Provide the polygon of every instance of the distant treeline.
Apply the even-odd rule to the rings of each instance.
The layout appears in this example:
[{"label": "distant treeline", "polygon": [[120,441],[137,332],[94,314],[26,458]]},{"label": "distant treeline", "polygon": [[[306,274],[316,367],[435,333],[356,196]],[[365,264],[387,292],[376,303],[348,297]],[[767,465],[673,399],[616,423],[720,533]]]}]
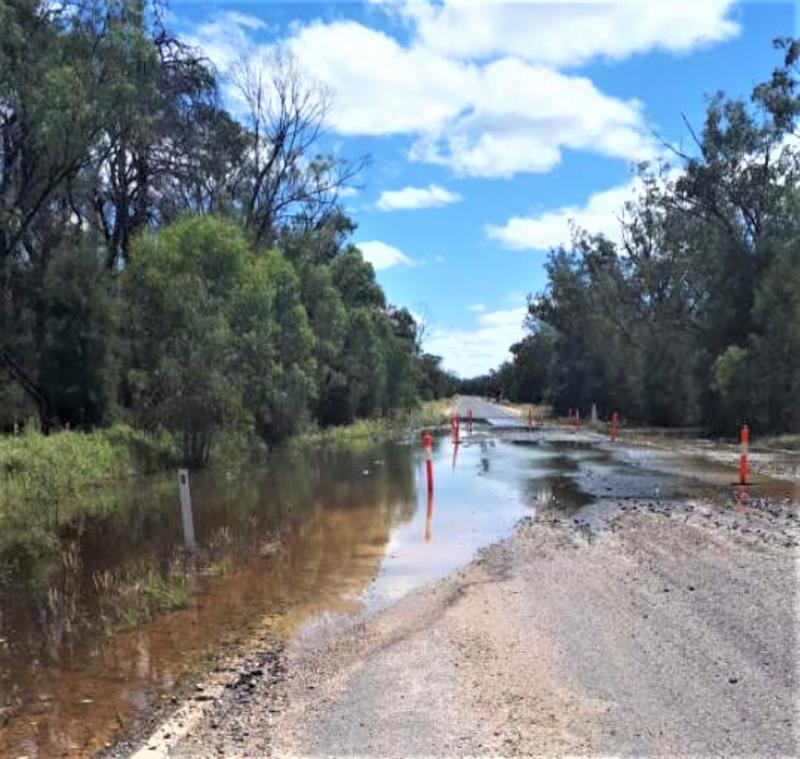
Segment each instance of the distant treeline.
[{"label": "distant treeline", "polygon": [[503,395],[518,402],[550,402],[560,413],[577,406],[586,414],[594,402],[606,415],[615,409],[628,418],[658,425],[701,425],[718,432],[729,431],[745,419],[762,431],[800,432],[800,178],[798,64],[800,41],[776,40],[784,60],[769,80],[755,88],[749,102],[729,99],[722,92],[710,99],[702,130],[690,133],[694,146],[686,155],[673,149],[680,168],[641,166],[639,196],[622,210],[619,242],[576,229],[571,245],[552,250],[547,267],[548,282],[545,292],[529,299],[528,336],[511,348],[513,359],[487,375],[460,383],[461,391]]},{"label": "distant treeline", "polygon": [[216,73],[197,51],[167,32],[160,20],[160,5],[137,0],[110,3],[97,0],[0,0],[0,432],[34,418],[44,431],[65,427],[90,429],[122,420],[147,431],[169,430],[181,439],[185,458],[198,464],[207,460],[212,436],[220,428],[250,428],[268,442],[280,441],[308,422],[326,426],[374,415],[390,415],[417,402],[453,391],[453,380],[440,369],[438,358],[421,352],[420,328],[407,310],[389,306],[370,266],[347,240],[355,227],[342,211],[339,194],[363,163],[320,153],[320,137],[328,107],[326,95],[282,54],[238,65],[231,78],[246,117],[235,119],[220,103]]}]

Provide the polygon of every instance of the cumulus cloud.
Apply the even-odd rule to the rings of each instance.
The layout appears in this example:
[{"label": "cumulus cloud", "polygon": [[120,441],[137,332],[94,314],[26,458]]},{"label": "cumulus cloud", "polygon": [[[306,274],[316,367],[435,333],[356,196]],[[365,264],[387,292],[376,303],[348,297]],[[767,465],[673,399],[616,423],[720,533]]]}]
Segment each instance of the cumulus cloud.
[{"label": "cumulus cloud", "polygon": [[425,349],[434,354],[442,356],[444,367],[466,377],[482,374],[497,366],[510,357],[509,347],[524,337],[525,331],[523,325],[527,312],[527,307],[522,307],[478,314],[474,329],[434,328],[425,344]]},{"label": "cumulus cloud", "polygon": [[343,136],[409,135],[413,137],[410,159],[444,166],[463,176],[509,178],[518,173],[548,172],[560,162],[563,150],[582,150],[631,161],[653,158],[658,152],[638,101],[614,97],[599,90],[589,79],[566,71],[597,57],[620,59],[654,49],[680,52],[735,36],[740,28],[731,17],[731,0],[648,2],[506,2],[459,0],[430,3],[411,1],[381,4],[390,13],[400,13],[408,24],[408,41],[351,20],[297,22],[286,37],[266,45],[255,44],[252,35],[264,25],[258,18],[228,11],[195,28],[188,40],[202,48],[223,72],[242,55],[253,57],[280,43],[291,51],[301,67],[332,94],[330,127]]},{"label": "cumulus cloud", "polygon": [[[330,127],[339,134],[376,136],[406,134],[415,137],[409,156],[413,160],[446,166],[460,174],[478,177],[510,177],[519,172],[545,172],[557,165],[563,148],[587,150],[628,160],[652,158],[656,149],[637,100],[623,100],[604,94],[584,77],[569,75],[513,57],[482,63],[454,60],[419,45],[405,46],[387,34],[352,21],[315,22],[297,27],[283,42],[302,68],[331,93]],[[203,49],[223,72],[245,52],[251,58],[269,51],[269,45],[255,46],[249,37],[250,27],[242,25],[239,14],[225,14],[199,27],[189,40]]]},{"label": "cumulus cloud", "polygon": [[468,310],[474,312],[482,312],[486,310],[486,306],[481,303],[476,303],[468,306]]},{"label": "cumulus cloud", "polygon": [[509,2],[505,0],[446,0],[434,3],[417,0],[406,0],[399,9],[413,24],[416,44],[447,57],[465,59],[512,56],[557,67],[576,67],[598,57],[617,60],[654,49],[682,53],[698,46],[727,40],[738,34],[741,27],[730,16],[733,0],[670,0],[666,2],[644,2],[640,0],[588,0],[561,2],[554,0],[528,0],[524,2]]},{"label": "cumulus cloud", "polygon": [[425,49],[405,47],[390,35],[352,21],[323,22],[317,21],[298,28],[285,42],[304,70],[328,88],[333,95],[332,126],[342,135],[382,135],[411,133],[436,129],[450,119],[455,117],[464,105],[464,88],[477,74],[471,65],[449,60]]},{"label": "cumulus cloud", "polygon": [[365,260],[372,264],[376,271],[385,270],[399,265],[408,266],[414,265],[414,261],[400,250],[395,247],[380,241],[359,242],[357,246],[362,253]]},{"label": "cumulus cloud", "polygon": [[620,217],[624,204],[637,196],[642,185],[638,178],[629,182],[591,195],[584,206],[566,206],[532,215],[511,217],[504,225],[487,225],[486,230],[487,237],[498,242],[506,248],[517,250],[529,249],[544,250],[570,242],[572,224],[592,234],[602,234],[611,240],[618,241],[620,237]]},{"label": "cumulus cloud", "polygon": [[431,184],[427,188],[410,186],[394,191],[383,191],[377,202],[377,207],[384,211],[421,209],[426,208],[434,208],[462,201],[461,195],[435,184]]},{"label": "cumulus cloud", "polygon": [[420,46],[404,47],[387,34],[349,21],[327,24],[316,22],[299,30],[287,43],[301,65],[333,93],[332,124],[341,134],[360,135],[417,134],[417,138],[410,152],[410,159],[445,166],[460,174],[479,177],[510,177],[519,172],[546,172],[559,163],[562,148],[584,149],[633,161],[654,157],[655,146],[647,130],[639,103],[604,95],[585,77],[571,76],[512,57],[481,64],[454,61]]},{"label": "cumulus cloud", "polygon": [[461,174],[472,176],[509,178],[520,172],[539,173],[549,171],[559,163],[563,148],[590,151],[613,157],[636,161],[655,158],[658,150],[647,129],[640,102],[633,100],[624,101],[602,94],[588,78],[566,75],[543,66],[508,57],[482,66],[471,88],[465,90],[468,100],[457,116],[419,138],[410,152],[413,159],[446,166]]}]

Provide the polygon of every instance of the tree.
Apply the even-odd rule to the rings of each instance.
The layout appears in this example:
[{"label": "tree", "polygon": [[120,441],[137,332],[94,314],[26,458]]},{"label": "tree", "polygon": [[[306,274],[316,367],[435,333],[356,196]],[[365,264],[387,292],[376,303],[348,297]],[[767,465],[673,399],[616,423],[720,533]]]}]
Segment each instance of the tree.
[{"label": "tree", "polygon": [[53,421],[53,412],[36,368],[44,347],[46,308],[43,292],[50,260],[75,221],[68,199],[68,190],[88,163],[92,145],[100,132],[101,121],[95,95],[101,85],[102,74],[94,64],[92,38],[85,33],[70,5],[46,4],[36,0],[0,1],[0,147],[0,322],[0,364],[37,407],[42,429],[48,431]]},{"label": "tree", "polygon": [[256,243],[272,245],[282,227],[305,230],[314,228],[336,211],[340,188],[359,172],[363,162],[350,163],[334,156],[314,152],[320,140],[330,106],[329,93],[302,73],[293,57],[285,50],[276,50],[256,60],[242,59],[232,70],[233,83],[248,110],[247,149],[237,177],[237,195],[241,202],[244,225]]},{"label": "tree", "polygon": [[[236,380],[237,349],[230,316],[237,297],[248,284],[251,254],[243,234],[231,223],[212,217],[186,216],[160,232],[144,234],[134,242],[132,259],[124,274],[125,312],[130,350],[125,378],[137,421],[148,430],[163,427],[181,434],[184,461],[197,466],[208,462],[213,435],[225,424],[235,424],[243,419],[242,384]],[[256,340],[271,327],[260,319]]]}]

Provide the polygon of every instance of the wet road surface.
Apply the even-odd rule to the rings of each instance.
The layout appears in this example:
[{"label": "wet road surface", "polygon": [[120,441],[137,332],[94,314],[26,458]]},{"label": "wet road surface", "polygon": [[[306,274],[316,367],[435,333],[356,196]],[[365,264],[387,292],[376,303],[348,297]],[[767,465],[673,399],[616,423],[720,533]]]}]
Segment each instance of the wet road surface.
[{"label": "wet road surface", "polygon": [[472,411],[473,419],[483,421],[495,428],[521,428],[525,426],[524,422],[516,412],[484,399],[477,396],[458,396],[457,403],[459,416],[463,419],[467,419],[469,411]]}]

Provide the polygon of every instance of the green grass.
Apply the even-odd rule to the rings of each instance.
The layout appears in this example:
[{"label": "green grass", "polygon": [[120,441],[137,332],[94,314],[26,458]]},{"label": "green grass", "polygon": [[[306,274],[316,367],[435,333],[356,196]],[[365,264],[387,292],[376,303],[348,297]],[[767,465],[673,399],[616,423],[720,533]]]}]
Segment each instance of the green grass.
[{"label": "green grass", "polygon": [[143,563],[131,566],[118,573],[104,572],[95,574],[93,578],[100,606],[99,611],[101,624],[108,635],[118,628],[134,628],[162,613],[181,610],[188,606],[192,594],[191,583],[192,573],[184,564],[180,557],[176,556],[171,562],[166,575],[162,574],[156,566]]},{"label": "green grass", "polygon": [[124,425],[116,425],[110,428],[90,433],[63,431],[47,436],[35,431],[28,431],[21,435],[0,437],[0,550],[13,545],[26,545],[34,554],[53,545],[59,526],[73,516],[76,510],[99,512],[114,506],[113,492],[96,486],[136,474],[155,472],[174,465],[177,460],[177,447],[172,437],[166,434],[151,436]]},{"label": "green grass", "polygon": [[800,451],[800,434],[786,434],[770,437],[768,437],[754,441],[757,448],[765,448],[773,450],[781,450]]},{"label": "green grass", "polygon": [[395,438],[405,434],[412,430],[424,427],[434,427],[449,423],[452,400],[444,399],[435,401],[425,401],[415,408],[394,418],[362,419],[345,425],[309,430],[296,436],[289,441],[289,447],[298,448],[309,446],[352,446]]}]

